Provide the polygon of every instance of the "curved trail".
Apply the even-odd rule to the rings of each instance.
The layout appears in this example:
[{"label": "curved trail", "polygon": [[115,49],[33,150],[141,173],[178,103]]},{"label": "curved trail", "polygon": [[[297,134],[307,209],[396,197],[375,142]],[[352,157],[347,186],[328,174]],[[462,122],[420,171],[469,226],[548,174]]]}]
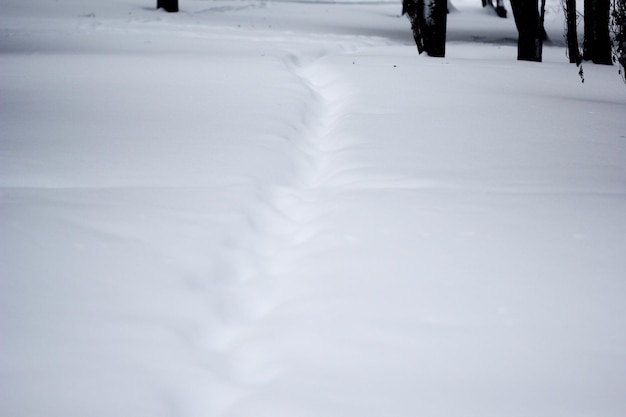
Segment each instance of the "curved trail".
[{"label": "curved trail", "polygon": [[234,390],[218,388],[231,398],[218,401],[215,410],[226,415],[265,415],[278,417],[281,412],[266,403],[261,414],[254,404],[267,401],[273,397],[267,391],[278,385],[295,386],[286,375],[293,371],[293,362],[285,359],[306,356],[307,352],[298,351],[298,341],[293,345],[294,326],[299,327],[297,316],[290,316],[293,307],[315,295],[310,292],[310,283],[302,279],[301,261],[311,255],[306,248],[310,241],[328,232],[328,224],[322,220],[335,209],[338,189],[332,185],[334,177],[353,168],[341,153],[355,143],[354,138],[336,133],[336,128],[350,111],[350,87],[325,64],[329,57],[345,55],[347,50],[355,51],[377,42],[363,42],[320,49],[312,53],[288,54],[285,58],[286,69],[300,85],[301,101],[300,120],[289,121],[294,126],[290,137],[283,138],[291,144],[295,176],[286,179],[283,185],[258,190],[257,201],[247,212],[247,229],[229,241],[232,256],[221,260],[216,273],[229,279],[215,287],[210,296],[215,318],[208,327],[202,343],[206,353],[208,369],[220,375],[224,384]]}]

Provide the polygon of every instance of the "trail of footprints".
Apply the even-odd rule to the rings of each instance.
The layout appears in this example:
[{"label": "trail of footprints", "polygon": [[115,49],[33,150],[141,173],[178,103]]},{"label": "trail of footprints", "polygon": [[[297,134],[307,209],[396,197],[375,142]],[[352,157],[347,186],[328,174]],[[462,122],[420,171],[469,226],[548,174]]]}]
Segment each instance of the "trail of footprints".
[{"label": "trail of footprints", "polygon": [[232,394],[218,401],[214,408],[218,414],[238,414],[234,410],[261,385],[271,381],[280,374],[279,358],[272,357],[271,335],[256,331],[273,311],[290,300],[282,300],[277,276],[289,276],[289,249],[303,244],[317,233],[314,225],[316,218],[323,215],[316,203],[324,191],[324,183],[333,173],[330,168],[337,156],[335,151],[342,148],[340,143],[334,143],[333,128],[345,112],[346,103],[335,83],[328,83],[332,79],[323,64],[324,54],[320,53],[313,63],[304,64],[294,55],[288,55],[286,65],[302,84],[306,93],[302,110],[301,125],[288,140],[293,144],[293,157],[298,163],[298,172],[287,187],[273,187],[258,197],[256,203],[247,213],[247,236],[235,236],[229,243],[230,257],[216,266],[216,273],[230,278],[208,291],[214,316],[202,343],[206,355],[205,366],[221,378],[220,384],[236,389],[246,386],[246,391],[237,395]]}]

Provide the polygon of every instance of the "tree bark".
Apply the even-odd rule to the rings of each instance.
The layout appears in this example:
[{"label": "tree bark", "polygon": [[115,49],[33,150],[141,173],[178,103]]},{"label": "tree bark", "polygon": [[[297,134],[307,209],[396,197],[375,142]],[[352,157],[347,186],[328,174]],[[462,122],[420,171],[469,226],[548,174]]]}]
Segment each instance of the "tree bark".
[{"label": "tree bark", "polygon": [[612,65],[611,44],[609,33],[609,22],[610,0],[585,0],[584,5],[584,29],[583,58],[598,64]]},{"label": "tree bark", "polygon": [[520,60],[542,62],[542,52],[543,42],[545,38],[542,15],[540,15],[536,0],[511,0],[511,4],[518,33],[518,54],[517,59]]},{"label": "tree bark", "polygon": [[625,81],[626,81],[626,6],[626,0],[612,0],[611,24],[611,28],[614,37],[612,46],[612,50],[614,58],[621,67],[620,71]]},{"label": "tree bark", "polygon": [[425,5],[431,9],[427,10],[426,21],[427,29],[425,33],[425,50],[429,56],[438,57],[445,57],[445,52],[447,25],[447,0],[430,0],[429,4]]},{"label": "tree bark", "polygon": [[445,50],[447,23],[447,0],[403,0],[403,14],[407,14],[411,23],[414,38],[419,53],[426,52],[429,56],[438,57],[445,57]]},{"label": "tree bark", "polygon": [[576,0],[565,0],[566,29],[566,37],[568,50],[569,62],[580,66],[582,59],[580,53],[578,42],[577,25],[577,21]]},{"label": "tree bark", "polygon": [[178,12],[179,10],[178,4],[178,0],[157,0],[157,9],[163,8],[165,11],[170,12]]}]

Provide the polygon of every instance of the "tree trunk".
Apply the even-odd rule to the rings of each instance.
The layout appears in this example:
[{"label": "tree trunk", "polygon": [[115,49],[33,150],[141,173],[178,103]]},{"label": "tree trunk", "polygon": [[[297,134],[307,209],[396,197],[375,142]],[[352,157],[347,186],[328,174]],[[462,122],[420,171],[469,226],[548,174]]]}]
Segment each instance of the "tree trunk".
[{"label": "tree trunk", "polygon": [[612,47],[614,58],[621,67],[620,71],[625,81],[626,81],[626,6],[626,0],[612,0],[611,29],[614,37]]},{"label": "tree trunk", "polygon": [[611,43],[609,33],[609,22],[610,0],[585,0],[584,5],[584,29],[583,58],[598,64],[612,65],[611,48]]},{"label": "tree trunk", "polygon": [[429,56],[438,57],[445,57],[446,32],[447,26],[447,0],[403,0],[403,14],[407,14],[411,23],[414,38],[419,53],[426,52]]},{"label": "tree trunk", "polygon": [[497,16],[501,17],[502,18],[507,18],[507,11],[504,5],[504,1],[502,0],[497,0],[495,9]]},{"label": "tree trunk", "polygon": [[425,2],[426,8],[425,21],[427,29],[425,32],[425,50],[429,56],[438,57],[444,57],[445,55],[446,36],[447,26],[447,0],[430,0],[429,2]]},{"label": "tree trunk", "polygon": [[542,12],[540,16],[536,0],[511,0],[511,4],[518,33],[518,60],[542,62],[542,50],[545,33],[543,26]]},{"label": "tree trunk", "polygon": [[579,50],[577,28],[577,23],[576,0],[565,0],[565,11],[567,27],[566,28],[566,36],[569,60],[570,63],[574,63],[579,66],[582,60]]},{"label": "tree trunk", "polygon": [[170,12],[178,12],[179,10],[178,4],[178,0],[157,0],[157,9],[163,8],[165,11]]},{"label": "tree trunk", "polygon": [[482,0],[482,4],[483,8],[488,7],[492,8],[500,18],[507,18],[507,11],[504,5],[504,4],[503,0],[496,0],[495,6],[493,0]]}]

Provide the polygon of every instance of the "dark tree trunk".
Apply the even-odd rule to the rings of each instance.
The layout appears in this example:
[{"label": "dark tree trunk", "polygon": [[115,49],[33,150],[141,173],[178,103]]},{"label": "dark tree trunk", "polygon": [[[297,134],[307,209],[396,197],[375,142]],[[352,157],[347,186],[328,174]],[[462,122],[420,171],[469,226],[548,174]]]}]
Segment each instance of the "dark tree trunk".
[{"label": "dark tree trunk", "polygon": [[541,62],[543,42],[545,38],[545,32],[543,26],[543,10],[545,3],[542,3],[542,13],[540,14],[536,0],[511,0],[511,4],[518,33],[518,60],[532,61]]},{"label": "dark tree trunk", "polygon": [[583,58],[598,64],[612,65],[611,48],[611,43],[609,33],[609,22],[610,0],[585,0],[584,5],[584,29]]},{"label": "dark tree trunk", "polygon": [[431,9],[427,13],[426,17],[425,48],[428,55],[435,57],[444,57],[445,55],[447,24],[447,0],[430,0],[430,4],[426,5]]},{"label": "dark tree trunk", "polygon": [[445,57],[446,32],[447,26],[447,0],[403,0],[403,14],[407,14],[411,23],[413,34],[419,53],[426,52],[429,56],[438,57]]},{"label": "dark tree trunk", "polygon": [[582,60],[580,53],[578,42],[577,23],[576,0],[565,0],[566,30],[566,36],[569,60],[570,63],[574,63],[579,66]]},{"label": "dark tree trunk", "polygon": [[165,11],[170,12],[178,12],[179,10],[178,4],[178,0],[157,0],[157,9],[163,8]]},{"label": "dark tree trunk", "polygon": [[424,53],[424,45],[422,31],[423,30],[422,26],[419,22],[419,16],[421,16],[423,7],[423,0],[403,0],[402,15],[407,15],[410,22],[413,35],[419,54]]},{"label": "dark tree trunk", "polygon": [[626,0],[613,0],[612,3],[611,28],[614,37],[613,42],[612,49],[614,56],[614,58],[621,67],[620,71],[626,82],[626,4]]},{"label": "dark tree trunk", "polygon": [[507,11],[504,5],[504,1],[502,0],[496,0],[495,6],[493,0],[482,0],[482,4],[483,8],[488,7],[492,8],[498,16],[502,18],[506,18],[507,16]]}]

